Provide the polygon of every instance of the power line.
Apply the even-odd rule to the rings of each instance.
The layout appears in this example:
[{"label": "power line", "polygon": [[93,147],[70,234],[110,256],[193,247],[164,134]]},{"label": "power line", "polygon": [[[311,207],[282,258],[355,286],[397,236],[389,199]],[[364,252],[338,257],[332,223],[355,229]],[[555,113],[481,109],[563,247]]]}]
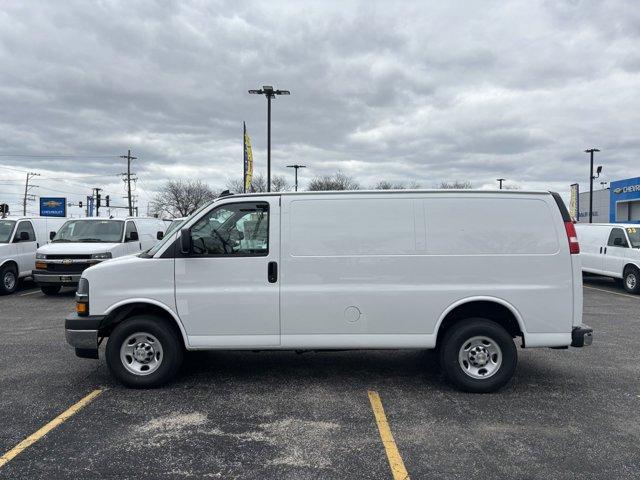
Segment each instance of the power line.
[{"label": "power line", "polygon": [[115,158],[120,157],[117,155],[79,155],[75,154],[71,155],[46,155],[24,154],[0,154],[0,157],[8,157],[31,158]]}]

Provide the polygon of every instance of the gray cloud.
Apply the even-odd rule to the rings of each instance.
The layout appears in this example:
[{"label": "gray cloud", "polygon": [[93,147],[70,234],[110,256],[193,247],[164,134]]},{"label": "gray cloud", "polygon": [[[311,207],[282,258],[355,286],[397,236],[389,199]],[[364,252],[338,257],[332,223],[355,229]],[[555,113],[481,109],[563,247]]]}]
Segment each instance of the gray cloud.
[{"label": "gray cloud", "polygon": [[[288,174],[283,167],[294,160],[309,165],[302,178],[343,170],[369,186],[384,178],[393,182],[416,181],[429,188],[444,180],[470,180],[476,187],[492,187],[499,176],[523,187],[567,191],[569,183],[588,180],[586,146],[597,145],[606,180],[637,175],[638,125],[640,118],[640,9],[625,1],[527,2],[321,2],[213,2],[199,1],[117,2],[47,2],[11,1],[0,4],[0,154],[72,154],[75,158],[0,157],[0,185],[0,192],[16,209],[24,174],[16,170],[39,170],[40,195],[68,192],[69,198],[78,200],[100,185],[115,198],[125,194],[117,174],[123,171],[124,161],[116,157],[131,148],[139,160],[134,162],[142,206],[165,179],[199,177],[218,187],[242,173],[242,120],[246,120],[255,148],[256,169],[264,171],[266,154],[265,101],[246,92],[267,83],[292,90],[292,97],[278,98],[273,105],[273,171]],[[108,158],[89,157],[98,154],[114,155]]]}]

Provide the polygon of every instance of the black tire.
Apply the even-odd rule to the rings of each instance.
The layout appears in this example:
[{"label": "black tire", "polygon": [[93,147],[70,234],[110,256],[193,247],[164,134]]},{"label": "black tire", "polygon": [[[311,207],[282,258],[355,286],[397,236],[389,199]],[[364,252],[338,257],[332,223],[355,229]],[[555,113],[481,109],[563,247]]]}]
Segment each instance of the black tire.
[{"label": "black tire", "polygon": [[[517,350],[512,337],[502,326],[490,320],[481,318],[471,318],[463,320],[449,328],[442,339],[439,346],[441,367],[450,382],[457,388],[463,391],[474,393],[487,393],[496,391],[508,383],[515,371],[517,363]],[[495,343],[487,350],[481,350],[484,346],[481,340],[476,340],[480,352],[484,357],[489,351],[489,361],[487,368],[470,365],[467,358],[466,369],[462,365],[463,361],[458,358],[465,344],[472,345],[469,341],[475,337],[485,337]],[[476,375],[483,375],[482,370],[489,373],[492,365],[495,366],[495,371],[484,378],[474,378],[464,370],[478,369]],[[490,352],[495,351],[495,344],[499,347],[501,358],[498,353],[494,357]],[[473,355],[470,348],[466,355]],[[499,363],[493,361],[500,359]]]},{"label": "black tire", "polygon": [[4,265],[0,270],[0,295],[7,295],[15,292],[18,286],[18,273],[16,267],[12,265]]},{"label": "black tire", "polygon": [[[129,318],[118,324],[112,332],[109,337],[106,349],[106,360],[108,368],[117,380],[128,387],[137,388],[151,388],[160,386],[166,383],[176,375],[183,361],[183,343],[177,332],[165,319],[149,315],[142,315]],[[161,348],[161,361],[155,370],[150,373],[133,373],[123,362],[120,355],[124,342],[134,334],[145,333],[155,338]],[[148,339],[136,337],[136,345],[144,344]],[[128,364],[133,365],[133,360],[130,356],[131,362]],[[154,341],[149,343],[157,346]]]},{"label": "black tire", "polygon": [[41,285],[41,290],[43,294],[51,296],[54,295],[58,294],[61,289],[61,285]]},{"label": "black tire", "polygon": [[634,266],[630,266],[625,269],[624,273],[624,277],[622,281],[622,285],[627,292],[634,294],[640,293],[640,270]]}]

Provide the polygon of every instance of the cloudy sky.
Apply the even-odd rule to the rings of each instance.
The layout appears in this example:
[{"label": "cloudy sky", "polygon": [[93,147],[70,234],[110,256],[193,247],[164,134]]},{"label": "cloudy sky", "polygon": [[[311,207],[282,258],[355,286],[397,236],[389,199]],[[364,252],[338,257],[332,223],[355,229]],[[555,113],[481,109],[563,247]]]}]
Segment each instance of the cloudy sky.
[{"label": "cloudy sky", "polygon": [[246,94],[248,89],[268,85],[291,90],[292,96],[277,99],[273,106],[273,172],[293,176],[284,166],[297,161],[310,167],[300,175],[303,187],[312,176],[344,171],[366,187],[381,181],[416,182],[429,189],[442,181],[469,180],[477,188],[492,188],[498,176],[521,188],[552,189],[567,193],[569,184],[578,181],[588,189],[588,146],[600,147],[597,162],[604,165],[603,181],[640,175],[640,9],[634,1],[601,1],[329,2],[99,1],[47,1],[3,0],[0,4],[0,196],[17,212],[26,171],[38,172],[36,195],[62,195],[75,202],[90,194],[91,187],[101,187],[122,205],[124,161],[117,157],[132,149],[141,211],[164,180],[200,178],[217,188],[242,175],[242,120],[253,139],[256,172],[266,171],[266,99]]}]

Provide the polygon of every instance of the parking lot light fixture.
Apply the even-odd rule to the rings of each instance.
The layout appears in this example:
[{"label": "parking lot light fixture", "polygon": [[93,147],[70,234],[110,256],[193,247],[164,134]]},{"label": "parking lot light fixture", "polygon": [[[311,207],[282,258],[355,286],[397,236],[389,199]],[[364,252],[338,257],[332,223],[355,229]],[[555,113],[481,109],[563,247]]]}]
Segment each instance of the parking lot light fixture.
[{"label": "parking lot light fixture", "polygon": [[287,168],[294,168],[295,170],[295,181],[294,183],[295,187],[295,191],[298,191],[298,169],[301,168],[306,168],[306,165],[303,165],[295,164],[293,165],[287,165]]},{"label": "parking lot light fixture", "polygon": [[[600,152],[600,150],[596,148],[592,148],[590,149],[586,149],[585,152],[590,154],[590,179],[589,202],[589,223],[592,223],[593,211],[593,180],[596,178],[593,173],[594,159],[594,152]],[[598,166],[597,172],[597,176],[599,176],[602,170],[602,166]]]},{"label": "parking lot light fixture", "polygon": [[267,191],[271,192],[271,100],[280,95],[290,95],[290,90],[285,90],[275,89],[271,86],[266,85],[259,90],[249,90],[248,93],[251,94],[265,95],[267,99]]}]

